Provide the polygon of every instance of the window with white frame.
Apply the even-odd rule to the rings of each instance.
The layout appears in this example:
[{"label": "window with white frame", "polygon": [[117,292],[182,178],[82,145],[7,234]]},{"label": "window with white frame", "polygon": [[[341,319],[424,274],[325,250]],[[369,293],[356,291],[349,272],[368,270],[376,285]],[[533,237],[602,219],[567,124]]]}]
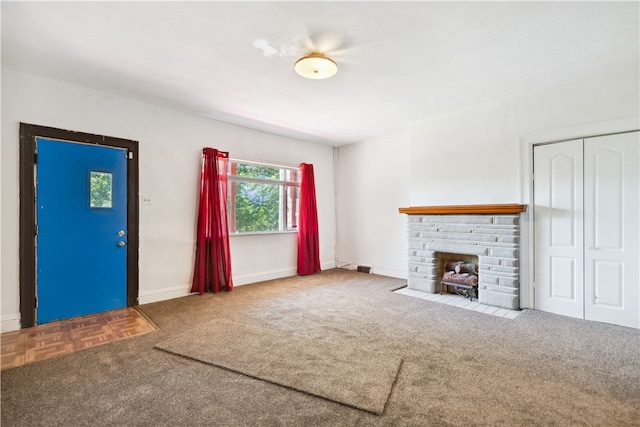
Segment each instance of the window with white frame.
[{"label": "window with white frame", "polygon": [[230,158],[228,176],[228,218],[230,234],[297,231],[299,202],[300,180],[299,168]]}]

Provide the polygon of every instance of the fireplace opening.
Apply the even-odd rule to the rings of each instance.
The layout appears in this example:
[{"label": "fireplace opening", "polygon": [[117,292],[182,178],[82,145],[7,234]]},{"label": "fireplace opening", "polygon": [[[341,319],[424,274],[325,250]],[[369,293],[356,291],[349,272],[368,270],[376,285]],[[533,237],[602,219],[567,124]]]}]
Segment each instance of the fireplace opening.
[{"label": "fireplace opening", "polygon": [[437,257],[438,261],[438,285],[440,290],[440,294],[449,293],[460,295],[471,300],[478,299],[478,291],[479,261],[477,256],[460,254],[446,253],[438,253]]}]

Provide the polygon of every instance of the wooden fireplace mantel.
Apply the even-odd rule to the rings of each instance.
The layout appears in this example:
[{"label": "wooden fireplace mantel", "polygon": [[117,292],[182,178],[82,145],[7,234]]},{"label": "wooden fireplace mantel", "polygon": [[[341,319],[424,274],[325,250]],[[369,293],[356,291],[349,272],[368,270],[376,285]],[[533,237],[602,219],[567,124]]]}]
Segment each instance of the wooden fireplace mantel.
[{"label": "wooden fireplace mantel", "polygon": [[399,212],[403,214],[414,215],[420,215],[465,214],[514,214],[521,213],[526,211],[527,205],[519,204],[482,204],[480,205],[459,205],[437,206],[418,206],[399,208]]}]

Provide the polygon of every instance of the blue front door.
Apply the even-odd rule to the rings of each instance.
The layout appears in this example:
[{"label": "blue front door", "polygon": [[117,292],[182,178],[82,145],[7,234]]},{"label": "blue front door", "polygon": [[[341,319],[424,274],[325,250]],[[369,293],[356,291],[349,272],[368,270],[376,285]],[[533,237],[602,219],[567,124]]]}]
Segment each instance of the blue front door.
[{"label": "blue front door", "polygon": [[127,299],[127,153],[125,149],[60,141],[37,137],[36,141],[38,158],[36,169],[36,214],[37,218],[36,257],[37,270],[36,283],[37,306],[36,311],[36,323],[42,323],[126,307]]}]

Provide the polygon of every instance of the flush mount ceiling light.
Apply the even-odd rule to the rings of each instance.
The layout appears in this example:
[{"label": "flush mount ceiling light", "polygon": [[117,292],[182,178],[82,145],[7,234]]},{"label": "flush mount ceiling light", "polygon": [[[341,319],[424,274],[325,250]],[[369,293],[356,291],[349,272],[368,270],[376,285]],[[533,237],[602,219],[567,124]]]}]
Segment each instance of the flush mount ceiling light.
[{"label": "flush mount ceiling light", "polygon": [[337,71],[337,64],[331,59],[320,53],[312,53],[300,59],[295,63],[294,69],[300,76],[311,79],[324,79],[333,76]]}]

